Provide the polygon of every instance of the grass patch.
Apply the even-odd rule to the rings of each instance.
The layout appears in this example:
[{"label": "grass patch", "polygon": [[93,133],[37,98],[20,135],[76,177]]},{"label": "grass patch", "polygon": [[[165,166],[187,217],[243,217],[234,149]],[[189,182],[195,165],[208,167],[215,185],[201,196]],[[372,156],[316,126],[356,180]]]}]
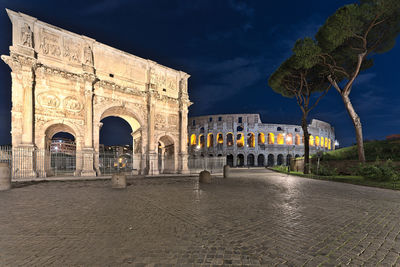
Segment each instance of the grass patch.
[{"label": "grass patch", "polygon": [[[400,161],[400,140],[382,140],[380,141],[370,141],[364,143],[365,156],[367,161],[374,161],[378,159],[384,160],[391,159],[395,161]],[[355,144],[354,146],[347,147],[323,153],[322,160],[358,160],[357,148]]]},{"label": "grass patch", "polygon": [[287,166],[283,166],[286,168],[282,168],[282,166],[271,167],[270,169],[278,172],[297,176],[307,178],[320,180],[324,180],[338,182],[374,187],[389,189],[396,190],[400,190],[400,181],[396,180],[395,182],[391,181],[375,181],[367,179],[361,176],[351,175],[344,175],[324,176],[320,176],[313,174],[305,174],[301,172],[292,171],[288,172]]}]

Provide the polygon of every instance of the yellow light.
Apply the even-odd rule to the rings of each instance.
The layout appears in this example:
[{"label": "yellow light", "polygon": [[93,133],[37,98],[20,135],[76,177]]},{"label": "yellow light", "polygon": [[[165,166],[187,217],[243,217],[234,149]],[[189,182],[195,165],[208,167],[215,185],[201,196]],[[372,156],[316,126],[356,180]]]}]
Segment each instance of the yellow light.
[{"label": "yellow light", "polygon": [[293,143],[292,134],[288,134],[286,137],[286,144],[288,145],[292,145]]},{"label": "yellow light", "polygon": [[274,144],[275,142],[275,137],[273,133],[269,133],[268,136],[268,144]]},{"label": "yellow light", "polygon": [[196,136],[197,135],[193,134],[191,136],[191,145],[196,145]]},{"label": "yellow light", "polygon": [[284,143],[284,138],[283,134],[278,134],[277,139],[277,144],[283,145]]}]

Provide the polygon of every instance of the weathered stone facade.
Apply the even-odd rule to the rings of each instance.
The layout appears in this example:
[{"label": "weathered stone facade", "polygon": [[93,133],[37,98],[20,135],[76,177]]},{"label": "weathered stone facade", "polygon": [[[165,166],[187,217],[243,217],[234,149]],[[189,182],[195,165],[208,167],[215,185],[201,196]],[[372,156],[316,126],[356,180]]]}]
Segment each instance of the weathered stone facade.
[{"label": "weathered stone facade", "polygon": [[109,116],[116,116],[126,120],[131,126],[135,154],[139,156],[138,168],[142,174],[156,174],[164,170],[158,170],[158,156],[163,144],[174,145],[174,162],[170,171],[183,173],[187,171],[187,117],[189,102],[187,83],[189,74],[160,65],[154,61],[143,59],[100,43],[91,38],[73,33],[45,23],[25,14],[7,10],[12,23],[12,44],[10,54],[0,57],[11,67],[12,87],[12,148],[22,148],[31,162],[24,161],[24,173],[32,177],[51,175],[48,158],[36,159],[35,153],[38,149],[49,150],[51,138],[60,131],[72,134],[75,138],[77,148],[76,175],[87,176],[100,175],[98,165],[99,137],[102,119]]},{"label": "weathered stone facade", "polygon": [[[222,156],[227,157],[227,163],[232,166],[266,166],[287,164],[288,160],[292,157],[304,156],[304,149],[303,132],[300,125],[274,124],[262,123],[259,114],[224,114],[222,115],[212,115],[193,117],[189,118],[188,134],[189,153],[192,158],[196,158],[204,156],[213,157]],[[308,129],[310,136],[310,154],[314,154],[320,151],[326,151],[335,149],[335,137],[334,128],[329,124],[319,120],[313,119],[309,125]]]}]

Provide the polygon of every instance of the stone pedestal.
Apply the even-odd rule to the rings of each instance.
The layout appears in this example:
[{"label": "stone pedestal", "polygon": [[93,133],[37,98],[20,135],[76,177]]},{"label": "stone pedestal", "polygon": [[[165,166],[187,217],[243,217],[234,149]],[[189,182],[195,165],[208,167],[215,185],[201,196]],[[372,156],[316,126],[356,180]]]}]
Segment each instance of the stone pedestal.
[{"label": "stone pedestal", "polygon": [[211,182],[211,176],[210,172],[209,172],[205,170],[201,172],[200,171],[199,178],[199,182],[202,183],[210,184]]},{"label": "stone pedestal", "polygon": [[35,170],[35,151],[36,149],[34,145],[20,145],[20,146],[13,148],[13,158],[12,171],[14,175],[14,178],[18,179],[19,178],[36,178],[37,174]]},{"label": "stone pedestal", "polygon": [[156,153],[154,152],[150,152],[148,155],[148,164],[149,168],[148,175],[157,175],[159,174],[158,165],[158,157]]},{"label": "stone pedestal", "polygon": [[190,172],[188,166],[188,154],[186,153],[180,153],[179,156],[179,164],[178,173],[183,174],[189,174]]},{"label": "stone pedestal", "polygon": [[10,169],[8,165],[8,163],[0,163],[0,191],[8,190],[11,189],[11,174]]},{"label": "stone pedestal", "polygon": [[112,177],[111,181],[112,185],[112,188],[117,189],[122,189],[126,188],[127,183],[126,182],[126,178],[125,174],[120,173],[118,174],[113,174]]},{"label": "stone pedestal", "polygon": [[83,155],[83,168],[80,174],[82,176],[87,176],[85,177],[92,176],[96,176],[96,172],[95,172],[93,167],[94,159],[94,150],[90,148],[87,148],[82,151]]}]

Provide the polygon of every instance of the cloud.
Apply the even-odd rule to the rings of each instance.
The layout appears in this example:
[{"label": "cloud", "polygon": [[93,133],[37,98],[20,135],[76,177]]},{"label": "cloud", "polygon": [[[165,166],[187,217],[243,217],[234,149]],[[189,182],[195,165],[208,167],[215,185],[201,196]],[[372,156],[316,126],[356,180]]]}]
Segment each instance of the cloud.
[{"label": "cloud", "polygon": [[366,74],[362,74],[358,75],[358,76],[354,82],[353,85],[367,84],[369,83],[377,76],[376,73],[364,73]]},{"label": "cloud", "polygon": [[197,103],[201,103],[201,107],[195,107],[201,110],[207,110],[210,106],[214,105],[220,101],[228,98],[239,93],[249,87],[261,80],[264,76],[264,74],[261,66],[259,60],[246,58],[235,58],[214,64],[208,63],[203,65],[210,65],[205,69],[207,77],[214,77],[199,85],[192,93]]},{"label": "cloud", "polygon": [[234,10],[246,16],[250,16],[249,17],[254,15],[254,9],[249,6],[246,2],[243,2],[235,0],[230,0],[229,2],[229,6]]},{"label": "cloud", "polygon": [[214,72],[222,72],[231,71],[231,70],[244,67],[250,64],[252,62],[247,58],[239,57],[235,57],[237,58],[227,60],[220,62],[211,65],[208,70]]}]

